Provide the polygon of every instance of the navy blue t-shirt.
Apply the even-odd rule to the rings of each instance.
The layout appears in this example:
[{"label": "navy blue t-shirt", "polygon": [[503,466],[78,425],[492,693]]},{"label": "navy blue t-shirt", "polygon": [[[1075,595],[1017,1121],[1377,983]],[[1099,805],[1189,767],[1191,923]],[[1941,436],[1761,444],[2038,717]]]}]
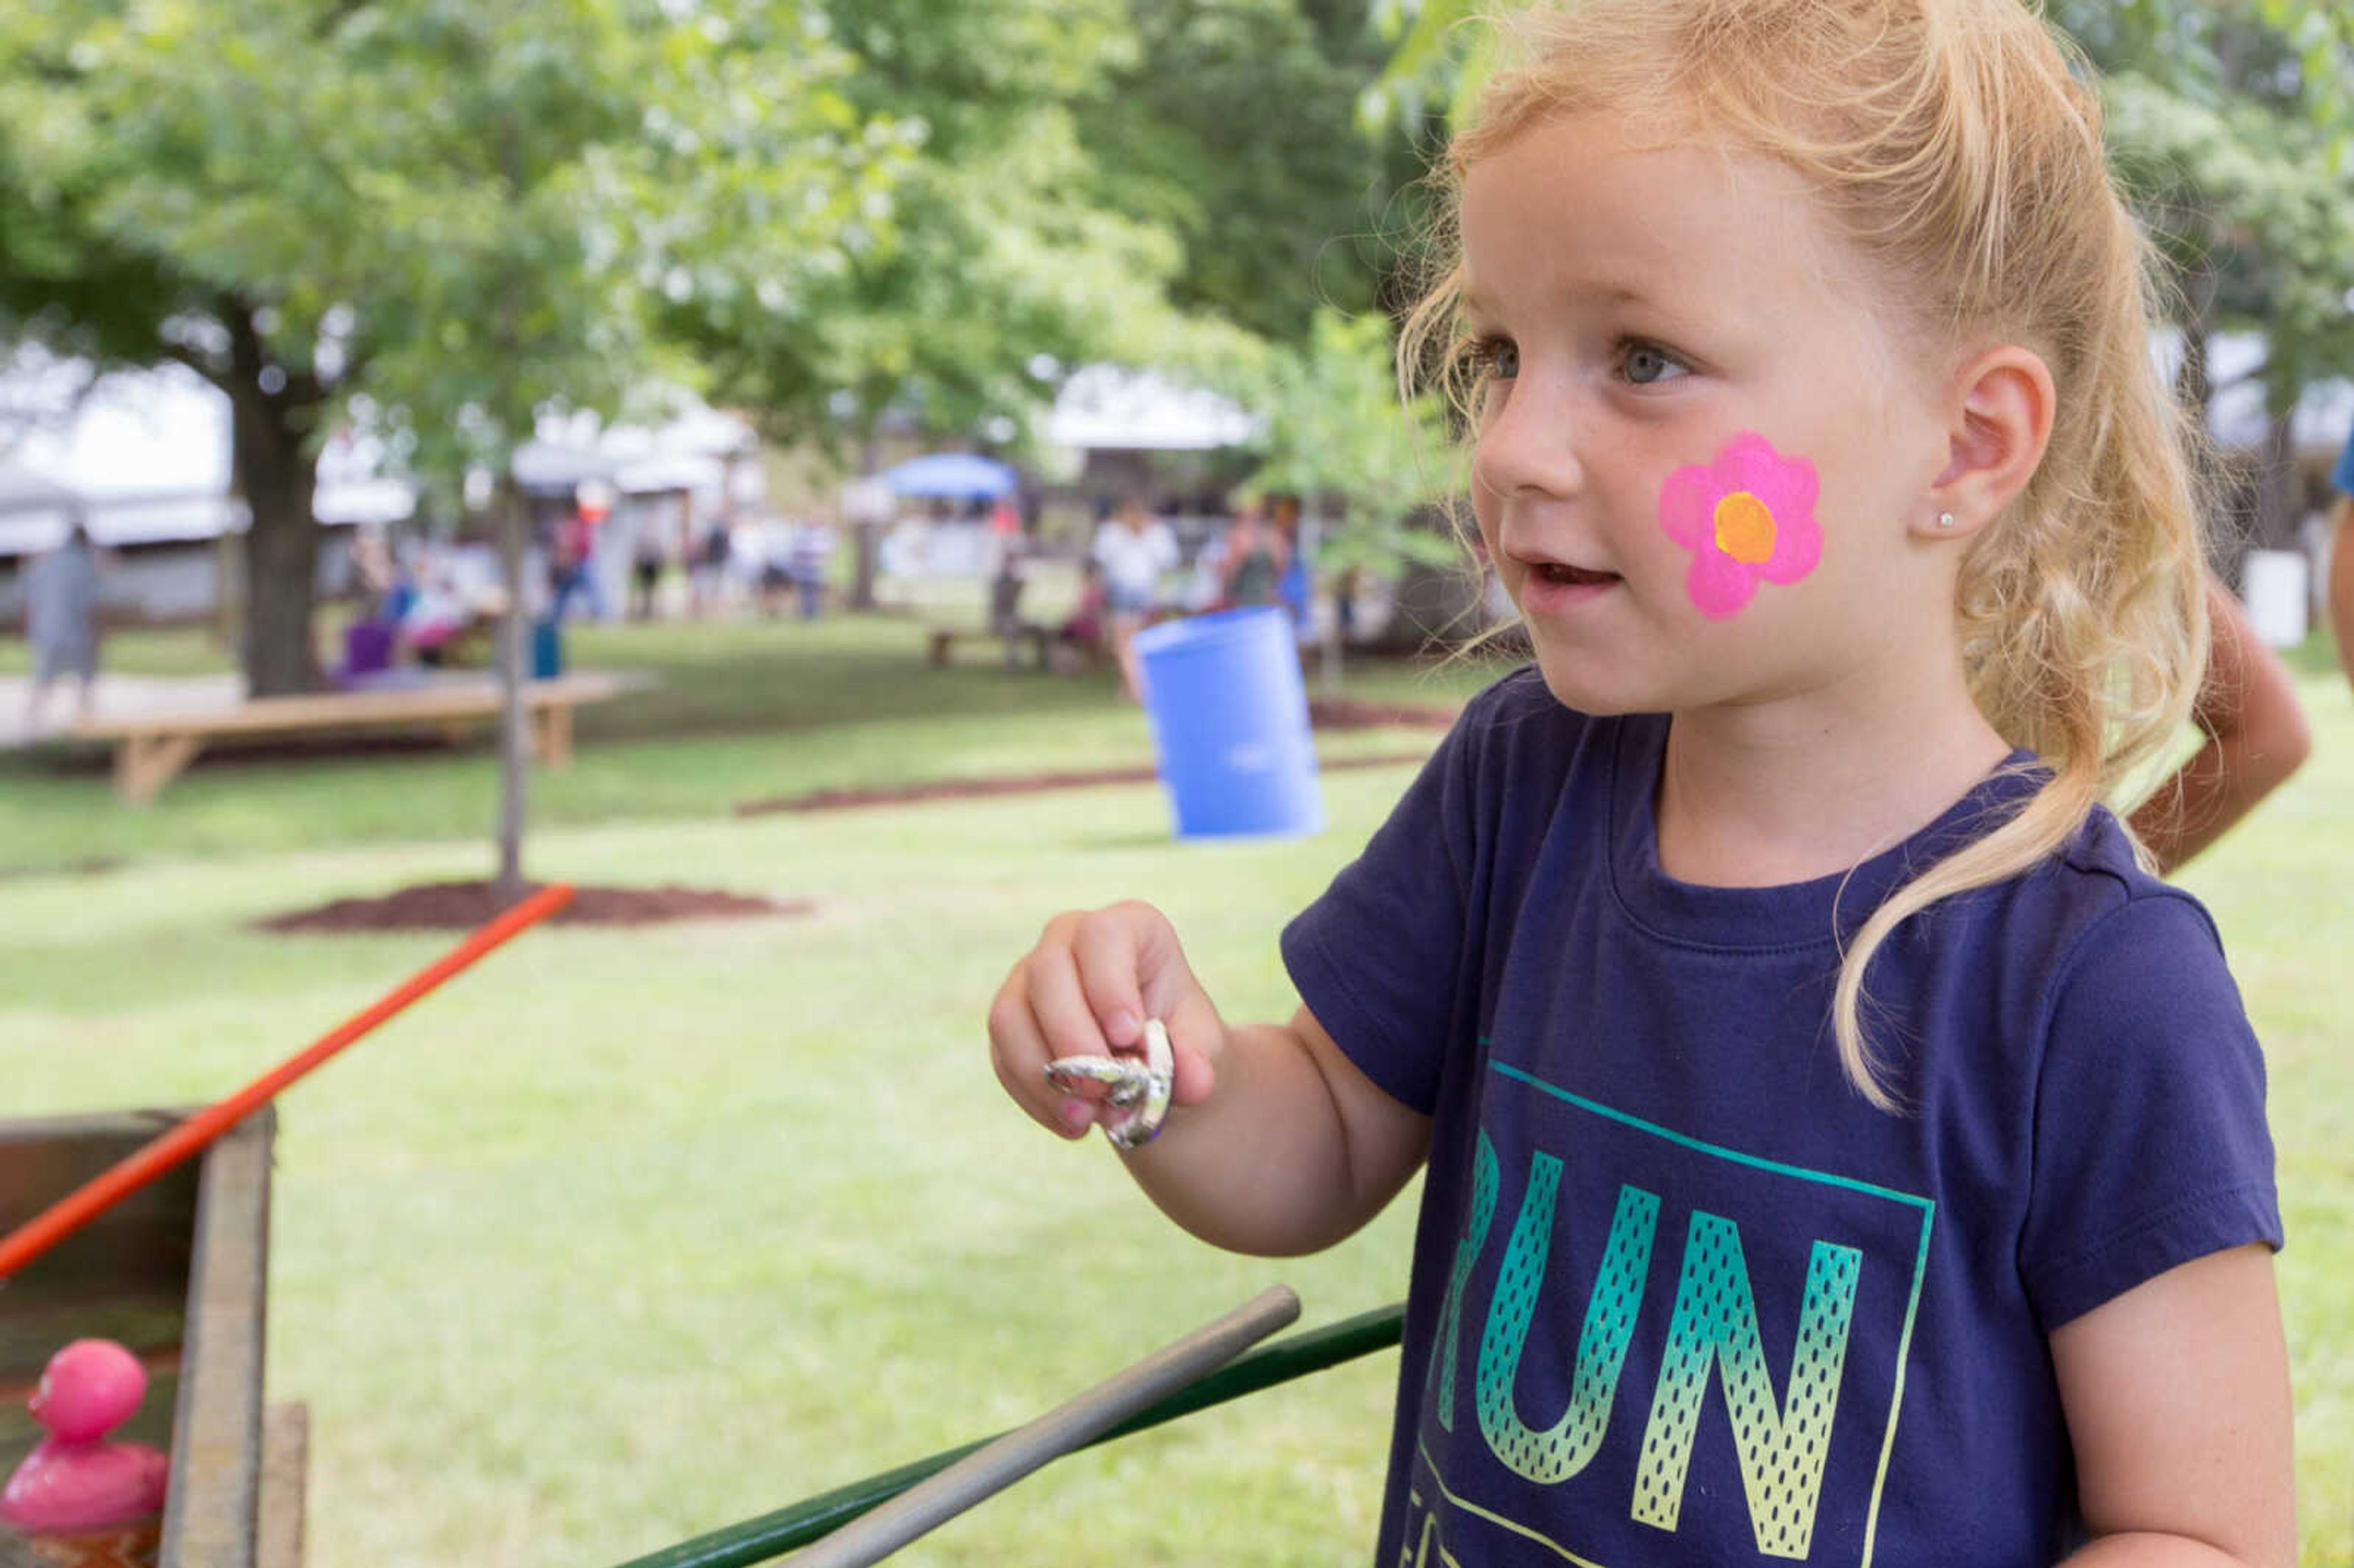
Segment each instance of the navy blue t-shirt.
[{"label": "navy blue t-shirt", "polygon": [[2052,1330],[2175,1265],[2252,1240],[2280,1245],[2261,1056],[2207,914],[2192,898],[2137,871],[2121,827],[2104,811],[2043,868],[1933,906],[1898,929],[1868,971],[1867,1024],[1906,1114],[1873,1110],[1846,1082],[1829,1022],[1841,947],[1885,893],[2004,816],[2035,787],[2031,773],[2001,770],[1914,839],[1843,876],[1773,888],[1714,889],[1673,881],[1657,863],[1653,809],[1666,718],[1592,719],[1564,709],[1527,668],[1477,698],[1363,854],[1284,932],[1283,954],[1306,1005],[1373,1083],[1433,1121],[1379,1553],[1381,1568],[1542,1561],[1622,1567],[1759,1563],[2045,1568],[2074,1542],[2073,1467],[2046,1340]]}]

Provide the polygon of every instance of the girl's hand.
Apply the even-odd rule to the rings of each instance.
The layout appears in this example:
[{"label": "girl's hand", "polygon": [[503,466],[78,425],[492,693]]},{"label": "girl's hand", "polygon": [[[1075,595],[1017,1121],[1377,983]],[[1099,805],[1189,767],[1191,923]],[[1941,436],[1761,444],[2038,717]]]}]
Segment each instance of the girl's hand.
[{"label": "girl's hand", "polygon": [[1004,1090],[1032,1118],[1066,1138],[1082,1137],[1104,1112],[1102,1085],[1066,1093],[1048,1083],[1044,1070],[1049,1061],[1069,1056],[1142,1054],[1145,1020],[1160,1018],[1168,1031],[1174,1061],[1172,1104],[1180,1108],[1198,1104],[1210,1095],[1226,1033],[1214,1004],[1192,973],[1169,919],[1150,905],[1130,901],[1091,912],[1068,911],[1049,920],[1036,947],[1014,965],[989,1011],[992,1064]]}]

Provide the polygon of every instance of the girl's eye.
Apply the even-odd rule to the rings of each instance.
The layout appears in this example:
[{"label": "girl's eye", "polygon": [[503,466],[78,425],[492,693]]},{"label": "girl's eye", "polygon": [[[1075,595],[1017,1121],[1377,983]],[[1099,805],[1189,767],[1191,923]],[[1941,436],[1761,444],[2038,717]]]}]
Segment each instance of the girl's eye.
[{"label": "girl's eye", "polygon": [[1483,375],[1488,378],[1497,380],[1511,380],[1517,377],[1519,368],[1517,345],[1506,339],[1486,339],[1475,347],[1475,360]]},{"label": "girl's eye", "polygon": [[1670,353],[1652,344],[1634,342],[1626,348],[1622,361],[1622,369],[1629,384],[1647,386],[1678,378],[1691,373],[1690,368]]}]

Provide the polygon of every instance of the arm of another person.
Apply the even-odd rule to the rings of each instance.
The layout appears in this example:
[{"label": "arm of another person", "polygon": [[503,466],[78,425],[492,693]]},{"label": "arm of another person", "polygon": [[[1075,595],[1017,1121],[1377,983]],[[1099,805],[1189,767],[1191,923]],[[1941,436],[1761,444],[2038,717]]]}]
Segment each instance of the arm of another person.
[{"label": "arm of another person", "polygon": [[2258,639],[2233,595],[2211,575],[2206,590],[2212,632],[2210,662],[2194,708],[2194,718],[2207,737],[2200,748],[2133,812],[2132,826],[2168,874],[2221,836],[2301,765],[2310,751],[2310,736],[2289,673],[2280,660]]},{"label": "arm of another person", "polygon": [[2340,662],[2350,682],[2354,682],[2354,495],[2339,497],[2334,511],[2334,531],[2327,593],[2328,615]]},{"label": "arm of another person", "polygon": [[2076,1457],[2080,1506],[2093,1541],[2067,1561],[2070,1568],[2290,1568],[2296,1560],[2292,1449],[2292,1400],[2270,1249],[2259,1243],[2210,1255],[2168,1270],[2055,1330],[2049,1341]]},{"label": "arm of another person", "polygon": [[1377,1213],[1419,1166],[1426,1151],[1428,1122],[1366,1079],[1303,1006],[1288,1023],[1227,1026],[1193,974],[1168,919],[1147,904],[1129,903],[1093,912],[1057,915],[1002,985],[989,1014],[993,1062],[1002,1087],[1034,1120],[1067,1138],[1082,1137],[1101,1113],[1100,1104],[1062,1094],[1045,1082],[1047,1061],[1138,1046],[1148,1016],[1164,1021],[1175,1057],[1174,1109],[1160,1139],[1123,1157],[1133,1178],[1164,1213],[1199,1238],[1236,1252],[1281,1256],[1315,1251],[1349,1235]]}]

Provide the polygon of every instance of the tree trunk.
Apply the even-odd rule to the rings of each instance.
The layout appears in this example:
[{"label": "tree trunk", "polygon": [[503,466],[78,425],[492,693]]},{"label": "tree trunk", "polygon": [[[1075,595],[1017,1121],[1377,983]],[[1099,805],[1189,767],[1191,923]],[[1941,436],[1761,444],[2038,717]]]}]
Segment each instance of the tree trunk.
[{"label": "tree trunk", "polygon": [[525,895],[521,858],[526,810],[526,785],[530,763],[528,726],[523,692],[526,673],[527,620],[524,565],[526,525],[525,503],[512,477],[511,461],[500,479],[496,514],[502,567],[508,599],[499,633],[499,665],[502,697],[500,731],[501,802],[498,829],[497,898],[503,906],[517,902]]},{"label": "tree trunk", "polygon": [[1312,493],[1303,508],[1296,546],[1304,568],[1304,595],[1310,627],[1319,644],[1319,690],[1325,698],[1337,696],[1341,683],[1341,656],[1339,641],[1339,619],[1336,613],[1328,618],[1320,616],[1319,572],[1317,564],[1322,543],[1322,524],[1320,508]]},{"label": "tree trunk", "polygon": [[2293,414],[2285,411],[2269,415],[2258,475],[2255,546],[2272,549],[2293,549],[2297,542],[2297,515]]},{"label": "tree trunk", "polygon": [[249,695],[259,697],[302,693],[317,684],[317,662],[312,638],[320,534],[313,511],[316,473],[303,442],[316,405],[268,396],[250,382],[231,387],[233,461],[237,481],[250,512],[250,526],[243,552],[245,618],[240,653]]},{"label": "tree trunk", "polygon": [[[851,519],[855,553],[854,577],[847,608],[869,612],[876,608],[875,588],[877,577],[881,524],[864,514]],[[862,434],[859,470],[861,481],[871,480],[879,470],[879,445],[872,422]]]}]

